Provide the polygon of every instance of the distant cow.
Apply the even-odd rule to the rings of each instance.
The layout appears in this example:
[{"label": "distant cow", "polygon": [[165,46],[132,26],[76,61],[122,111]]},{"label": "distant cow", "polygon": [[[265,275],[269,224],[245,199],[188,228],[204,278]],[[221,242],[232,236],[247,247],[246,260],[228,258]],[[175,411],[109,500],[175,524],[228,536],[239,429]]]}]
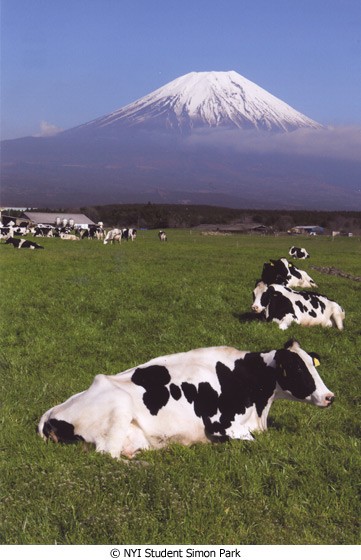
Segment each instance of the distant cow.
[{"label": "distant cow", "polygon": [[45,248],[41,246],[34,242],[28,240],[22,239],[15,239],[11,237],[10,237],[6,240],[5,244],[12,244],[14,248],[18,248],[19,249],[23,248],[34,249],[43,249]]},{"label": "distant cow", "polygon": [[313,292],[301,291],[296,291],[278,284],[273,284],[269,286],[260,280],[253,291],[253,300],[252,310],[256,313],[260,313],[264,312],[267,321],[274,321],[278,323],[280,329],[285,330],[294,322],[303,326],[313,326],[318,325],[326,327],[336,326],[339,330],[343,330],[343,321],[345,317],[345,313],[340,305],[324,296]]},{"label": "distant cow", "polygon": [[167,236],[165,232],[163,231],[159,231],[158,236],[160,241],[167,241]]},{"label": "distant cow", "polygon": [[275,260],[271,259],[269,263],[264,263],[262,273],[261,280],[267,284],[282,284],[288,287],[313,288],[317,287],[316,283],[313,280],[305,271],[299,269],[285,258]]},{"label": "distant cow", "polygon": [[122,235],[122,230],[120,229],[115,228],[111,230],[106,234],[106,235],[103,242],[105,244],[112,243],[116,242],[121,243]]},{"label": "distant cow", "polygon": [[293,257],[293,258],[302,259],[310,258],[310,256],[308,252],[307,252],[305,248],[300,248],[293,246],[289,248],[289,255]]},{"label": "distant cow", "polygon": [[161,448],[172,442],[188,445],[199,442],[222,441],[229,439],[253,439],[254,432],[266,430],[268,413],[273,400],[281,398],[309,403],[324,408],[332,404],[335,395],[325,386],[315,367],[320,362],[317,354],[304,352],[296,341],[290,339],[282,349],[260,353],[244,351],[229,347],[210,347],[156,358],[144,364],[113,376],[97,375],[89,389],[75,395],[63,403],[52,408],[43,415],[38,426],[38,432],[43,439],[64,443],[69,443],[81,440],[94,444],[97,451],[110,453],[111,457],[118,458],[122,455],[131,459],[140,450]]},{"label": "distant cow", "polygon": [[80,240],[80,238],[73,234],[64,233],[60,233],[59,237],[64,240]]},{"label": "distant cow", "polygon": [[9,237],[13,237],[13,230],[12,226],[4,226],[0,227],[0,239],[8,239]]},{"label": "distant cow", "polygon": [[124,228],[122,231],[122,238],[127,240],[128,242],[129,240],[134,241],[136,238],[137,234],[137,230],[133,228]]},{"label": "distant cow", "polygon": [[53,237],[53,229],[55,229],[51,226],[36,226],[31,230],[32,232],[34,237]]},{"label": "distant cow", "polygon": [[89,225],[87,228],[81,229],[80,227],[80,237],[83,239],[87,238],[90,239],[104,239],[104,231],[103,224],[104,223],[100,222],[96,225],[92,225],[94,224]]}]

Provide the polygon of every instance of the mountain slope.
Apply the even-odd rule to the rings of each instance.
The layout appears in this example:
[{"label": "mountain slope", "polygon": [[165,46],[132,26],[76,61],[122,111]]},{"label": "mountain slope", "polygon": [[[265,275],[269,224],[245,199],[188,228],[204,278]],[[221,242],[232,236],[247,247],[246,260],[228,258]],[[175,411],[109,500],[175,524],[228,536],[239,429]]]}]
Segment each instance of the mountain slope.
[{"label": "mountain slope", "polygon": [[193,72],[180,77],[140,99],[110,114],[85,124],[68,132],[100,132],[105,133],[126,127],[186,132],[203,127],[222,127],[242,129],[254,128],[259,130],[278,131],[288,131],[303,127],[320,128],[319,124],[305,116],[257,85],[234,71],[228,72]]}]

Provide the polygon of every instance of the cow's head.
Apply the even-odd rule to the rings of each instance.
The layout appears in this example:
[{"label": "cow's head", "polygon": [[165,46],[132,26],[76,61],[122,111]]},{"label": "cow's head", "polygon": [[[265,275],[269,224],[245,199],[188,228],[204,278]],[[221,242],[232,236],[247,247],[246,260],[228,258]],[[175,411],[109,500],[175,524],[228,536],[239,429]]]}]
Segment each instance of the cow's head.
[{"label": "cow's head", "polygon": [[255,288],[253,291],[253,300],[252,311],[256,313],[260,313],[265,310],[266,307],[269,303],[271,294],[273,290],[272,286],[269,286],[261,280],[257,282]]},{"label": "cow's head", "polygon": [[316,369],[320,362],[319,356],[314,353],[306,353],[295,340],[290,340],[285,345],[283,349],[276,351],[275,356],[278,388],[276,394],[276,398],[286,398],[292,400],[302,401],[314,404],[320,407],[329,407],[333,402],[335,397],[324,384]]}]

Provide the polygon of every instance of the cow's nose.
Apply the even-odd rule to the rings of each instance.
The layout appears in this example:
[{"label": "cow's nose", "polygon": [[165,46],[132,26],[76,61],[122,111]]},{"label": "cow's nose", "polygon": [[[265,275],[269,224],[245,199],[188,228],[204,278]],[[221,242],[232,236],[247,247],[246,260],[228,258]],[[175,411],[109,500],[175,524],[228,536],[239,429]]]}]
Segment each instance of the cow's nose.
[{"label": "cow's nose", "polygon": [[326,394],[325,400],[327,404],[327,406],[329,406],[333,403],[335,399],[335,395],[331,393],[327,395]]},{"label": "cow's nose", "polygon": [[259,307],[256,305],[252,305],[252,309],[254,312],[258,312],[259,311]]}]

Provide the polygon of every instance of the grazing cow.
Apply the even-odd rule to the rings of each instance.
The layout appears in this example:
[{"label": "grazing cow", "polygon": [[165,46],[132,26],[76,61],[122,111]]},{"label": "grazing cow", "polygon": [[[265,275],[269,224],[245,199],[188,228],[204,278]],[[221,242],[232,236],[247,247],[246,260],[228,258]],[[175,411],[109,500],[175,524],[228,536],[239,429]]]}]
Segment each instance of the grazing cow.
[{"label": "grazing cow", "polygon": [[61,232],[59,235],[60,238],[66,240],[80,240],[80,238],[73,234],[63,233]]},{"label": "grazing cow", "polygon": [[293,246],[289,248],[289,255],[293,257],[293,258],[302,259],[310,258],[310,256],[308,252],[307,252],[305,248],[300,248]]},{"label": "grazing cow", "polygon": [[226,346],[206,348],[156,358],[144,364],[113,376],[97,375],[89,389],[70,397],[67,401],[52,408],[43,415],[38,426],[39,436],[57,442],[68,443],[81,440],[94,444],[98,452],[109,452],[112,457],[119,459],[121,455],[131,458],[140,450],[161,448],[172,442],[188,445],[199,442],[220,441],[230,439],[253,439],[252,433],[267,430],[267,418],[272,401],[280,398],[309,403],[325,408],[332,404],[335,396],[325,385],[315,369],[320,357],[302,350],[298,342],[290,339],[282,349],[263,352],[247,352]]},{"label": "grazing cow", "polygon": [[278,323],[281,330],[285,330],[294,322],[303,326],[313,326],[318,325],[326,327],[336,326],[339,330],[343,330],[343,321],[345,317],[345,313],[340,305],[324,296],[313,292],[301,291],[295,291],[279,284],[268,285],[261,281],[258,281],[253,292],[253,300],[252,310],[256,313],[260,313],[264,312],[267,321],[274,321]]},{"label": "grazing cow", "polygon": [[0,239],[8,239],[9,237],[13,237],[14,233],[13,232],[13,227],[11,226],[4,226],[0,228]]},{"label": "grazing cow", "polygon": [[167,241],[167,236],[165,232],[163,231],[159,231],[158,236],[160,241]]},{"label": "grazing cow", "polygon": [[134,241],[136,238],[137,234],[137,230],[133,228],[126,228],[122,230],[122,238],[127,240],[128,242],[129,240]]},{"label": "grazing cow", "polygon": [[264,263],[262,273],[261,280],[266,284],[282,284],[288,287],[315,288],[317,285],[309,275],[304,271],[299,269],[285,258],[275,260],[271,259],[269,263]]},{"label": "grazing cow", "polygon": [[36,226],[31,230],[32,232],[34,237],[53,237],[53,229],[55,229],[51,226]]},{"label": "grazing cow", "polygon": [[15,226],[13,229],[13,234],[16,235],[20,236],[22,235],[26,235],[31,232],[30,231],[27,226]]},{"label": "grazing cow", "polygon": [[87,228],[83,229],[79,229],[80,233],[80,237],[83,239],[87,238],[89,239],[93,239],[95,238],[99,240],[104,238],[104,231],[103,224],[104,223],[100,222],[96,225],[89,225]]},{"label": "grazing cow", "polygon": [[117,241],[119,243],[121,243],[122,235],[122,230],[114,228],[115,229],[110,230],[106,235],[103,242],[104,244],[113,243]]},{"label": "grazing cow", "polygon": [[5,244],[12,244],[14,248],[18,248],[19,249],[24,248],[28,248],[33,250],[36,249],[43,249],[45,248],[41,246],[34,242],[28,240],[22,239],[15,239],[11,237],[10,237],[6,240]]}]

